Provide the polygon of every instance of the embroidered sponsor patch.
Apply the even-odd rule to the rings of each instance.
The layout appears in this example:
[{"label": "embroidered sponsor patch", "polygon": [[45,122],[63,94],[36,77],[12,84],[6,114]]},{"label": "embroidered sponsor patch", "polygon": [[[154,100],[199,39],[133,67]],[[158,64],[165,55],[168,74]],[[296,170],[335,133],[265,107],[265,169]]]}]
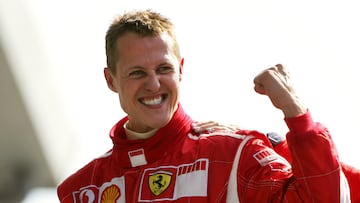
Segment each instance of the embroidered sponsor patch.
[{"label": "embroidered sponsor patch", "polygon": [[169,186],[171,182],[172,176],[173,175],[171,172],[165,171],[160,170],[153,173],[149,174],[149,187],[152,193],[157,196],[159,195],[166,190]]},{"label": "embroidered sponsor patch", "polygon": [[260,165],[264,166],[268,165],[271,169],[273,171],[279,171],[288,172],[291,170],[291,166],[286,159],[282,157],[273,150],[269,148],[266,148],[254,154],[253,156],[257,161]]},{"label": "embroidered sponsor patch", "polygon": [[104,183],[102,186],[98,187],[91,185],[82,188],[78,191],[73,192],[73,202],[76,203],[111,203],[125,203],[125,194],[124,177],[118,177],[113,179],[109,182]]},{"label": "embroidered sponsor patch", "polygon": [[148,202],[170,200],[176,200],[182,197],[192,196],[203,197],[207,196],[208,164],[209,166],[208,159],[199,159],[195,161],[196,162],[174,166],[162,166],[154,168],[149,168],[144,171],[141,181],[140,190],[138,200],[140,202]]},{"label": "embroidered sponsor patch", "polygon": [[142,147],[141,149],[133,150],[134,151],[129,151],[128,154],[132,167],[138,167],[136,166],[146,165],[147,163],[144,152],[144,150]]},{"label": "embroidered sponsor patch", "polygon": [[275,154],[277,154],[274,151],[269,148],[266,148],[254,154],[253,157],[258,161],[260,165],[264,166],[269,164],[269,163],[277,158]]}]

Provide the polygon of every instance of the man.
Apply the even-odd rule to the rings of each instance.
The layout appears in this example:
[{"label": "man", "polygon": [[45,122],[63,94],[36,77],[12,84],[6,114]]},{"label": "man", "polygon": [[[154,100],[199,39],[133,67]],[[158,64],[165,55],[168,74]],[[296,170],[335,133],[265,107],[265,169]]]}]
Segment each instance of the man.
[{"label": "man", "polygon": [[179,93],[184,61],[181,56],[173,29],[173,25],[169,20],[158,13],[147,10],[126,13],[117,18],[109,28],[106,37],[107,68],[103,70],[109,88],[119,95],[120,104],[127,116],[122,119],[111,129],[110,136],[114,144],[112,150],[91,162],[65,180],[58,186],[58,195],[61,202],[185,202],[298,202],[350,202],[349,192],[346,180],[343,176],[334,144],[326,128],[320,124],[313,121],[309,112],[295,93],[286,69],[280,64],[265,70],[254,79],[255,92],[268,96],[274,106],[282,111],[289,129],[288,142],[292,158],[292,165],[274,151],[269,141],[263,138],[263,134],[256,131],[242,130],[236,133],[211,133],[204,135],[199,135],[191,129],[192,120],[185,112],[179,102]]}]

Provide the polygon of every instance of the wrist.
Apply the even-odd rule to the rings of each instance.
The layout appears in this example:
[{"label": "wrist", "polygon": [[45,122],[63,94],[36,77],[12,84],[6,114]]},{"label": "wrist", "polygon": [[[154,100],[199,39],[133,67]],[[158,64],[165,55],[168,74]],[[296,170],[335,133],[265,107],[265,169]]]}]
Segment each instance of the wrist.
[{"label": "wrist", "polygon": [[285,118],[285,121],[288,127],[289,131],[290,132],[294,134],[303,134],[307,132],[313,128],[314,122],[312,119],[312,117],[309,111],[307,110],[308,111],[304,114],[297,116],[298,117]]},{"label": "wrist", "polygon": [[299,116],[305,114],[307,111],[307,109],[305,105],[297,98],[293,100],[290,105],[285,106],[282,108],[281,109],[283,112],[285,118],[290,118]]}]

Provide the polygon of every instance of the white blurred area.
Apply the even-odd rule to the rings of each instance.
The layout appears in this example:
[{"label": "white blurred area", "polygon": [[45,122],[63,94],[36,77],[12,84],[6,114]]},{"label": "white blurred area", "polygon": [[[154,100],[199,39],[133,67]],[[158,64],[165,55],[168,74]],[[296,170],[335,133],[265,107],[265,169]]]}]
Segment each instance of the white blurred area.
[{"label": "white blurred area", "polygon": [[54,188],[35,188],[31,190],[21,202],[22,203],[55,203],[59,202],[59,201],[56,195],[56,189]]},{"label": "white blurred area", "polygon": [[[105,33],[114,16],[126,10],[137,8],[149,8],[163,13],[175,22],[182,52],[185,58],[184,77],[182,84],[182,104],[190,115],[199,120],[214,120],[239,124],[246,128],[256,129],[264,132],[273,131],[285,134],[286,130],[281,113],[273,108],[267,98],[254,94],[252,80],[261,70],[279,63],[285,64],[290,70],[299,94],[311,110],[313,117],[327,126],[331,131],[341,158],[344,162],[360,168],[360,149],[357,145],[360,109],[358,69],[360,65],[360,31],[358,27],[360,16],[360,7],[355,0],[312,1],[308,0],[296,2],[283,0],[220,1],[110,0],[97,1],[73,0],[0,0],[0,36],[17,84],[30,116],[46,159],[56,184],[96,157],[104,153],[111,148],[112,144],[108,136],[109,129],[125,114],[121,111],[116,94],[108,90],[103,75],[103,69],[106,65],[104,42]],[[34,189],[22,203],[57,202],[55,189]]]}]

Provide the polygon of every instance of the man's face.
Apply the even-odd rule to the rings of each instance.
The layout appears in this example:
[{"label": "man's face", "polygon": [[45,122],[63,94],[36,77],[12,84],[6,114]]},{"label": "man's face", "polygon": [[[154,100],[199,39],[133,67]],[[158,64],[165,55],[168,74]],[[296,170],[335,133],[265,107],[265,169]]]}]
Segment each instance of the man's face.
[{"label": "man's face", "polygon": [[179,98],[179,88],[181,77],[182,62],[175,55],[173,49],[173,42],[169,36],[165,34],[154,37],[142,37],[134,33],[130,32],[122,36],[117,41],[117,51],[118,51],[116,67],[116,73],[112,73],[107,67],[104,71],[107,82],[110,89],[118,93],[122,109],[128,114],[129,120],[129,127],[133,130],[139,132],[145,132],[155,128],[160,128],[166,125],[172,117],[178,106]]}]

